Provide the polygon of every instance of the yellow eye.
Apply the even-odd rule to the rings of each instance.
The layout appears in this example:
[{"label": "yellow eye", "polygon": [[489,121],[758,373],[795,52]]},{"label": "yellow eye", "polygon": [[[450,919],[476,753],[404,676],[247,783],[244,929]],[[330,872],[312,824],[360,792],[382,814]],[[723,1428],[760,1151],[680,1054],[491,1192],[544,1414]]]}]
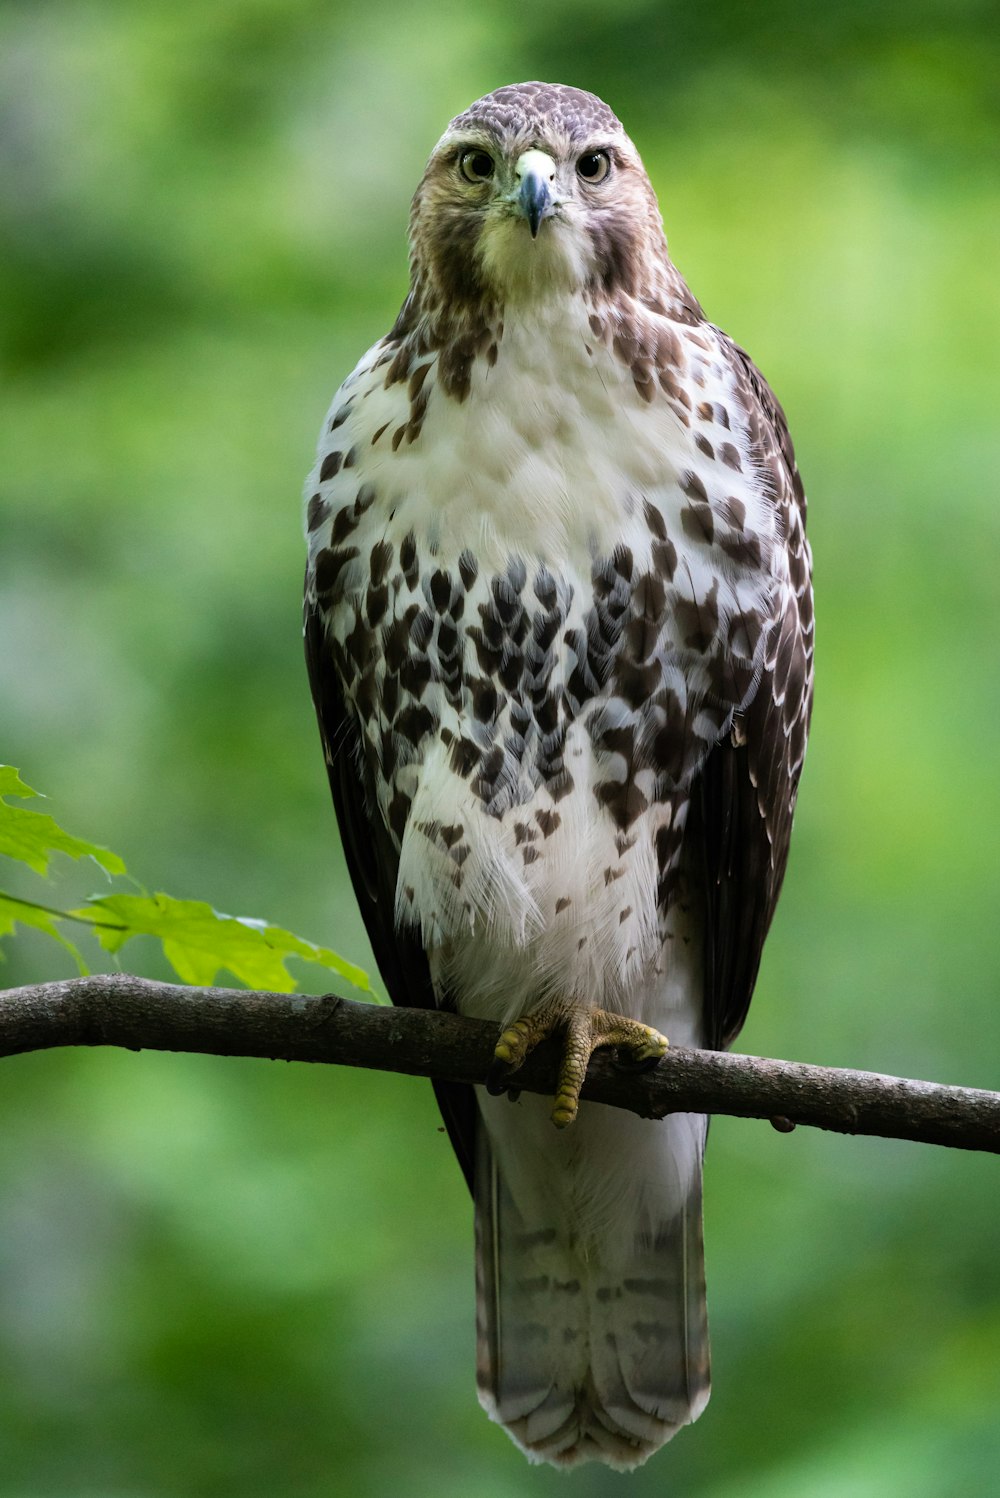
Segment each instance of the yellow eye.
[{"label": "yellow eye", "polygon": [[611,164],[609,154],[603,151],[593,151],[582,154],[577,162],[577,172],[580,177],[589,183],[597,183],[603,181],[609,174]]},{"label": "yellow eye", "polygon": [[460,170],[465,179],[472,183],[480,183],[489,180],[494,172],[494,162],[489,153],[481,149],[472,149],[464,152],[460,159]]}]

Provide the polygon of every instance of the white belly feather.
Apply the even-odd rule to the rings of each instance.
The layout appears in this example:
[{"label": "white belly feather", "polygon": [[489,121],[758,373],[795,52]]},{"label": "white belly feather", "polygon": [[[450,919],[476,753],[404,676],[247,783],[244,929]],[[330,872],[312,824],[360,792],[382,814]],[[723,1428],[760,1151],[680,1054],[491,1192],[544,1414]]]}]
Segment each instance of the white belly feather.
[{"label": "white belly feather", "polygon": [[[581,313],[563,308],[546,324],[536,310],[506,323],[495,364],[477,360],[467,400],[450,399],[427,378],[429,397],[418,440],[392,439],[408,419],[407,384],[384,385],[376,347],[348,380],[330,410],[344,465],[322,482],[319,471],[334,439],[325,435],[312,485],[323,495],[328,517],[311,532],[313,557],[337,539],[337,517],[364,484],[376,495],[348,537],[358,552],[341,569],[342,601],[331,613],[331,632],[345,641],[370,581],[369,553],[382,544],[398,559],[409,537],[419,537],[419,575],[410,586],[396,573],[389,610],[397,617],[427,600],[433,571],[457,578],[463,556],[474,558],[478,573],[464,598],[459,665],[464,680],[482,673],[471,628],[495,600],[491,590],[516,562],[524,574],[524,597],[536,608],[537,578],[550,576],[559,592],[560,621],[546,685],[553,700],[563,697],[577,659],[564,642],[587,627],[594,604],[593,562],[627,547],[637,575],[651,569],[654,540],[646,515],[653,505],[677,554],[674,587],[690,603],[714,595],[720,639],[741,611],[761,606],[759,575],[728,566],[684,530],[693,474],[711,497],[718,495],[719,464],[707,460],[665,400],[649,404],[638,394],[627,368],[591,339]],[[654,1024],[672,1023],[677,1040],[698,1038],[689,959],[663,953],[667,939],[657,907],[656,835],[684,810],[656,799],[655,769],[616,767],[613,754],[598,762],[587,726],[579,719],[566,726],[563,755],[574,789],[558,797],[522,763],[508,808],[498,815],[469,776],[455,772],[452,745],[470,730],[468,704],[442,687],[437,633],[426,647],[432,677],[421,700],[433,710],[437,728],[379,787],[380,810],[390,826],[392,797],[404,796],[410,810],[399,841],[397,920],[419,928],[436,981],[446,983],[463,1011],[502,1018],[547,997],[624,1009]],[[705,741],[719,736],[719,715],[699,723],[702,659],[664,636],[662,681],[673,685]],[[594,796],[599,780],[630,774],[646,807],[626,836]],[[745,512],[744,528],[770,548],[775,536],[775,515],[759,484],[735,473],[728,476]],[[730,402],[728,365],[692,350],[706,399]],[[377,700],[366,732],[372,745],[385,730]],[[495,732],[510,729],[502,711]]]}]

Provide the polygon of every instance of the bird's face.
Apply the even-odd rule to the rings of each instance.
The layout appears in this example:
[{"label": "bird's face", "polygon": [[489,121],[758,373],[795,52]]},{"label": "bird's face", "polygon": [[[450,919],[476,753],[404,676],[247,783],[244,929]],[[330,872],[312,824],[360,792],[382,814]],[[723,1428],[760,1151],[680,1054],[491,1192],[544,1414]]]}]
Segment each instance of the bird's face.
[{"label": "bird's face", "polygon": [[[500,116],[476,104],[452,124],[433,152],[415,198],[412,231],[414,269],[429,276],[444,299],[459,303],[487,297],[504,302],[534,300],[591,286],[632,291],[641,279],[644,263],[664,246],[656,201],[636,150],[621,128],[609,129],[605,121],[546,119],[535,109],[506,108]],[[488,106],[496,94],[479,103]]]}]

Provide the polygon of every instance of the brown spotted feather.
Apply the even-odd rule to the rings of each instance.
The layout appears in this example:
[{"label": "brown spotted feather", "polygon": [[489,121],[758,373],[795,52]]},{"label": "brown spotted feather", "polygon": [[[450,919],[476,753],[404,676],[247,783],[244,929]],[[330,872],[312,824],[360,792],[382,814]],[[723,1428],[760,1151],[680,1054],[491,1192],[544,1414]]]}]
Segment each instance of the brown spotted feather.
[{"label": "brown spotted feather", "polygon": [[[322,617],[317,608],[307,606],[304,633],[306,660],[334,804],[349,872],[378,967],[393,1004],[431,1009],[437,1005],[424,952],[417,941],[397,929],[393,917],[398,859],[380,818],[372,813],[375,801],[356,729],[335,679],[326,667]],[[475,1113],[473,1088],[455,1083],[434,1080],[434,1090],[453,1148],[471,1191],[473,1182]]]},{"label": "brown spotted feather", "polygon": [[739,396],[749,419],[755,457],[768,482],[782,518],[790,581],[771,635],[760,680],[746,710],[736,716],[731,731],[710,754],[700,778],[690,826],[692,858],[702,880],[708,915],[706,926],[706,1012],[709,1043],[720,1048],[731,1044],[741,1029],[749,1007],[765,941],[775,911],[787,863],[794,810],[811,714],[814,635],[810,552],[805,538],[806,500],[784,412],[767,383],[742,349],[724,338],[741,378]]}]

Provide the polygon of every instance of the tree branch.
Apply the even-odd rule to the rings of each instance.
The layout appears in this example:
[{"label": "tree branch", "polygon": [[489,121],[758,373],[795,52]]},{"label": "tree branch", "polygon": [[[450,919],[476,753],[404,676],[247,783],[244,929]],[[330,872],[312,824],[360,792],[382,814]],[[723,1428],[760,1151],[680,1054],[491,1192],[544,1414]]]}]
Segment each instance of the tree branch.
[{"label": "tree branch", "polygon": [[[100,975],[13,989],[0,994],[0,1057],[66,1045],[97,1045],[340,1064],[464,1082],[482,1082],[492,1057],[498,1026],[441,1012],[388,1008],[344,999],[164,984],[126,975]],[[582,1096],[653,1118],[680,1110],[770,1119],[781,1129],[803,1124],[843,1133],[876,1135],[1000,1154],[1000,1094],[862,1072],[701,1050],[672,1049],[651,1073],[625,1072],[607,1050],[594,1055]],[[555,1088],[557,1045],[547,1041],[533,1053],[515,1078],[519,1089],[551,1095]]]}]

